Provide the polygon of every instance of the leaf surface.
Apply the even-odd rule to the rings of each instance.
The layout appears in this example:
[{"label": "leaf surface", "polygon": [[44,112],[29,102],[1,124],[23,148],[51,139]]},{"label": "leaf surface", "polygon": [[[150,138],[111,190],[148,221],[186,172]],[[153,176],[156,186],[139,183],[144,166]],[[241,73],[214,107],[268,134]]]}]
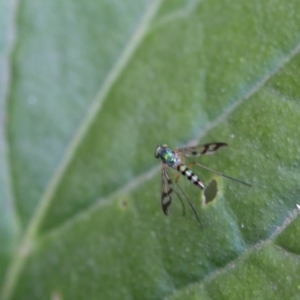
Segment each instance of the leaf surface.
[{"label": "leaf surface", "polygon": [[[11,75],[7,83],[3,80],[2,106],[9,119],[0,138],[5,150],[0,152],[1,176],[1,214],[13,216],[1,219],[1,229],[6,228],[1,260],[4,264],[1,296],[6,299],[181,299],[298,299],[300,292],[298,280],[300,244],[297,235],[300,223],[296,206],[299,202],[299,112],[300,27],[298,2],[264,1],[134,1],[73,1],[41,3],[33,0],[19,3],[12,19],[7,21],[7,31],[17,28],[14,43],[7,42],[3,61]],[[193,201],[203,224],[202,231],[188,205],[183,217],[180,202],[174,197],[169,216],[165,217],[161,212],[159,162],[152,157],[156,144],[167,143],[172,148],[192,143],[215,142],[227,142],[229,147],[212,156],[202,157],[198,160],[204,165],[253,184],[251,188],[194,167],[194,171],[208,187],[213,178],[217,188],[215,197],[206,205],[202,205],[205,194],[183,178],[178,182]],[[5,203],[11,203],[11,209],[6,208]]]}]

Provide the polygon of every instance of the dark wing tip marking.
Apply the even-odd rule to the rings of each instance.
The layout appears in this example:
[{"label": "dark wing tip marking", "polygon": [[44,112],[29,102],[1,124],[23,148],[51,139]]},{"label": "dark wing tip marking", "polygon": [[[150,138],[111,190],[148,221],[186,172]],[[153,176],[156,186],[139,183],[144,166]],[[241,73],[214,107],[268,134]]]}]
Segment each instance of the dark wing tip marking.
[{"label": "dark wing tip marking", "polygon": [[168,213],[168,208],[170,205],[172,201],[172,199],[171,195],[173,191],[173,186],[172,181],[166,169],[166,166],[163,165],[162,168],[162,186],[161,203],[162,209],[165,215],[169,214]]},{"label": "dark wing tip marking", "polygon": [[203,145],[204,149],[203,148],[202,154],[208,154],[216,152],[219,148],[226,146],[228,146],[228,144],[226,143],[221,142],[217,142],[215,143],[211,143],[205,144]]},{"label": "dark wing tip marking", "polygon": [[212,142],[214,143],[209,143],[196,146],[181,148],[175,150],[175,152],[176,152],[186,157],[194,156],[198,156],[207,154],[207,155],[215,153],[219,148],[223,147],[228,146],[228,144],[223,142]]},{"label": "dark wing tip marking", "polygon": [[162,202],[162,209],[165,215],[168,215],[168,208],[171,203],[171,199],[169,197],[167,202]]},{"label": "dark wing tip marking", "polygon": [[162,205],[162,209],[165,215],[169,214],[168,213],[168,208],[170,205],[172,200],[170,195],[172,194],[173,190],[173,188],[171,188],[166,192],[162,192],[162,199],[161,203]]}]

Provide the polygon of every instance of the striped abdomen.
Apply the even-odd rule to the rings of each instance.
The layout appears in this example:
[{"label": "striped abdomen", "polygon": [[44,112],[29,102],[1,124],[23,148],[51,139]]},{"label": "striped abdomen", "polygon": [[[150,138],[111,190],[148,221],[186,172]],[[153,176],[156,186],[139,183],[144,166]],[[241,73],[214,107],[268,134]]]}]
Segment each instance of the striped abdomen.
[{"label": "striped abdomen", "polygon": [[177,166],[178,173],[179,172],[196,185],[202,189],[204,189],[204,185],[200,180],[197,175],[194,174],[186,165],[182,164],[181,164]]}]

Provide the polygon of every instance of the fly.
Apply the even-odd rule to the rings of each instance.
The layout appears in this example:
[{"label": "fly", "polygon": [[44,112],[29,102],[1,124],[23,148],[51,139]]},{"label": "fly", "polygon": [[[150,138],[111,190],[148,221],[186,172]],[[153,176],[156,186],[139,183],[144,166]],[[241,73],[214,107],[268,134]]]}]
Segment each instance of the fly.
[{"label": "fly", "polygon": [[[215,143],[211,143],[190,147],[179,148],[175,150],[171,150],[166,144],[157,147],[155,151],[155,157],[161,159],[162,163],[161,171],[162,175],[162,182],[161,203],[164,214],[167,215],[169,207],[172,201],[172,194],[175,193],[181,201],[184,211],[184,205],[179,193],[173,188],[173,182],[169,173],[169,168],[173,169],[184,176],[195,185],[199,188],[203,190],[205,187],[204,183],[200,180],[198,176],[191,171],[183,162],[183,157],[192,157],[213,154],[221,148],[227,146],[227,143],[217,142]],[[216,171],[195,162],[190,163],[198,166],[219,175],[243,184],[248,186],[252,186],[245,182]],[[201,227],[201,223],[197,213],[192,203],[186,194],[181,188],[178,183],[179,175],[174,182],[187,201]]]}]

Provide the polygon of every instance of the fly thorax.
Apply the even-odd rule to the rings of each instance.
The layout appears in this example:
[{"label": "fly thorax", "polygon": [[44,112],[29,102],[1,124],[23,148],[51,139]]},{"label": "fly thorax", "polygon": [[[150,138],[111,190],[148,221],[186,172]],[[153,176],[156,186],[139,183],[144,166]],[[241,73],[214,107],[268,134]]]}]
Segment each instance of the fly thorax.
[{"label": "fly thorax", "polygon": [[167,148],[165,149],[163,149],[161,153],[161,158],[164,163],[172,167],[177,164],[178,157],[177,156],[171,149]]}]

